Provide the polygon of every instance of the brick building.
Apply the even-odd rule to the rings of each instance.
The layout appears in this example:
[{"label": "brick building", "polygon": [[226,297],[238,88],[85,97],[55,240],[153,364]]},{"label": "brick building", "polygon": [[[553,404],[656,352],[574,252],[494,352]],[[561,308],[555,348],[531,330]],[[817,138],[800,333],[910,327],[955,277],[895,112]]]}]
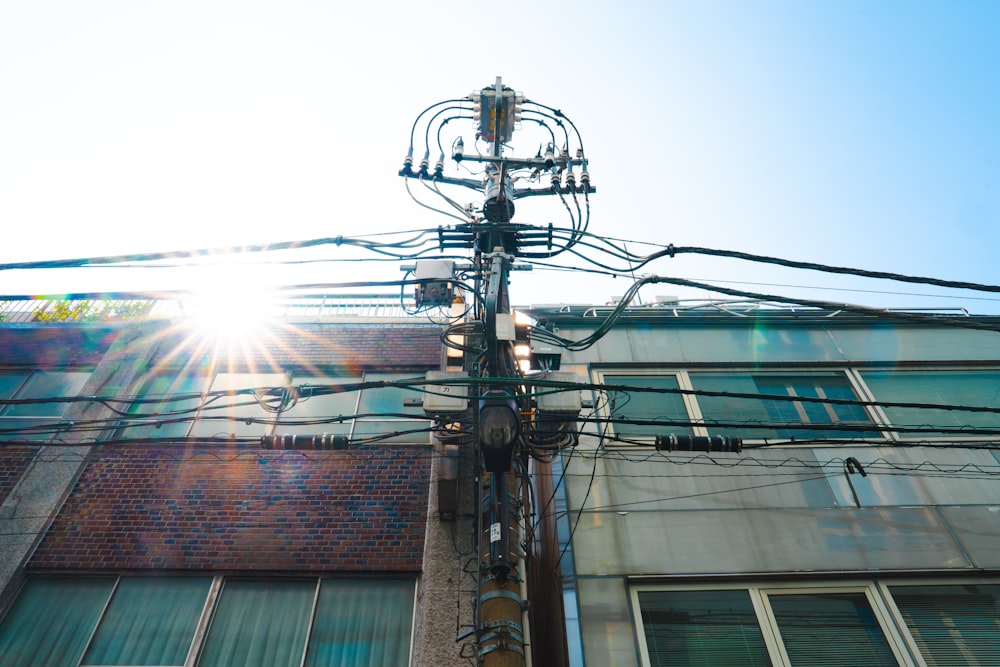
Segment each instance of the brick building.
[{"label": "brick building", "polygon": [[[0,663],[7,665],[377,665],[451,663],[456,659],[456,613],[462,583],[453,577],[459,543],[471,539],[436,521],[435,452],[417,393],[389,383],[420,378],[444,365],[439,326],[417,318],[369,313],[367,307],[332,316],[293,317],[245,336],[193,330],[183,318],[149,318],[120,321],[0,322],[0,607],[6,612],[0,628]],[[289,387],[326,388],[297,392]]]}]

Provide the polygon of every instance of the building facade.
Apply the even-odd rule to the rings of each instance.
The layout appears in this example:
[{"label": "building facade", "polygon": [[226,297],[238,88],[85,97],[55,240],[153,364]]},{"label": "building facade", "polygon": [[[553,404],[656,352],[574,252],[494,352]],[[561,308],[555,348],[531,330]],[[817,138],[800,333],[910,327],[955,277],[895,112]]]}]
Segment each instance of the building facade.
[{"label": "building facade", "polygon": [[[735,305],[728,307],[631,309],[590,349],[562,354],[561,367],[591,382],[592,409],[582,413],[583,437],[550,471],[539,501],[557,525],[543,552],[562,577],[568,663],[587,666],[706,665],[1000,665],[1000,440],[1000,320],[956,315],[918,315],[915,320]],[[603,322],[609,309],[535,308],[530,313],[564,339],[582,340]],[[700,438],[705,451],[682,451]]]},{"label": "building facade", "polygon": [[0,326],[0,658],[0,665],[364,665],[454,664],[462,647],[454,642],[470,597],[454,574],[471,537],[438,520],[435,451],[419,398],[406,384],[444,366],[439,326],[420,318],[344,311],[333,316],[271,321],[254,331],[209,332],[182,318],[85,317],[86,321],[45,321],[37,317],[9,317]]},{"label": "building facade", "polygon": [[[360,305],[269,319],[269,326],[220,334],[193,326],[188,318],[128,307],[107,318],[88,305],[86,321],[15,314],[0,322],[0,665],[485,665],[515,631],[523,641],[523,656],[509,649],[502,659],[525,665],[617,666],[676,665],[1000,665],[1000,319],[938,314],[911,319],[719,304],[628,309],[592,346],[573,351],[536,344],[559,338],[580,342],[603,327],[610,308],[527,308],[545,337],[532,339],[534,370],[525,373],[523,428],[543,429],[546,409],[561,435],[576,421],[578,443],[516,460],[515,568],[505,590],[492,590],[482,559],[491,546],[474,440],[448,431],[474,413],[440,385],[424,385],[430,371],[471,392],[478,378],[462,377],[463,360],[442,345],[443,324]],[[497,620],[482,612],[489,599],[512,600],[521,611]],[[583,412],[562,414],[561,392],[582,394]],[[428,389],[449,416],[431,421],[423,408]],[[519,324],[516,346],[531,338]]]}]

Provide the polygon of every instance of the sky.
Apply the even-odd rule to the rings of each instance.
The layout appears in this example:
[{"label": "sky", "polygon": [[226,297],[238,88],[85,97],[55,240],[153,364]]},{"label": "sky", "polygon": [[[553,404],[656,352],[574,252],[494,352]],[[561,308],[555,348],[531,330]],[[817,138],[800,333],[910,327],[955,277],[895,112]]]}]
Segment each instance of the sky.
[{"label": "sky", "polygon": [[[869,0],[514,3],[413,2],[8,2],[0,2],[0,213],[6,233],[0,263],[217,247],[434,228],[454,221],[415,205],[398,175],[414,118],[427,106],[492,84],[497,76],[528,98],[562,110],[580,128],[594,186],[590,232],[627,240],[634,251],[644,242],[718,248],[820,263],[991,284],[1000,283],[995,258],[1000,241],[1000,3]],[[199,288],[234,293],[270,285],[402,278],[398,262],[334,262],[244,267],[230,257],[200,268],[0,271],[0,295]],[[1000,313],[1000,295],[834,276],[733,260],[686,256],[659,260],[635,273],[687,278],[762,293],[883,307],[964,308],[974,313]],[[514,274],[510,290],[514,304],[603,303],[625,292],[629,278],[539,270]],[[518,205],[517,223],[565,225],[558,203],[537,198]],[[729,298],[698,289],[654,285],[639,292],[644,303],[665,295],[689,299]],[[269,259],[361,259],[375,256],[331,246]],[[462,202],[482,201],[474,191],[459,191]]]}]

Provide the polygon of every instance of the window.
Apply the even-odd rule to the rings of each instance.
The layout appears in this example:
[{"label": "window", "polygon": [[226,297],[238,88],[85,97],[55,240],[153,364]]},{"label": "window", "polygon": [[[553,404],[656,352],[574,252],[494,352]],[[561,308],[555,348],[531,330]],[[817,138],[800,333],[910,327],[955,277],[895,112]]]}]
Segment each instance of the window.
[{"label": "window", "polygon": [[[692,427],[685,424],[691,421],[683,397],[680,393],[666,393],[680,389],[677,375],[614,375],[608,374],[603,377],[604,384],[647,388],[667,391],[663,393],[645,392],[632,392],[612,390],[607,391],[607,408],[609,416],[613,420],[615,434],[619,436],[651,436],[668,434],[689,435],[693,433]],[[631,421],[657,421],[664,425],[648,425],[627,423]]]},{"label": "window", "polygon": [[[860,375],[877,401],[1000,408],[1000,370],[861,370]],[[889,423],[896,427],[919,429],[915,432],[899,431],[899,438],[955,437],[974,436],[975,428],[1000,429],[1000,413],[897,407],[883,407]],[[934,432],[934,428],[950,429],[951,433]]]},{"label": "window", "polygon": [[268,580],[231,577],[66,577],[31,577],[0,626],[0,651],[6,666],[88,667],[101,665],[231,667],[246,665],[309,667],[406,665],[409,658],[415,583],[408,579],[349,579],[315,578]]},{"label": "window", "polygon": [[[404,398],[420,395],[400,387],[378,387],[313,395],[307,390],[291,396],[283,406],[279,394],[257,395],[251,389],[290,387],[324,387],[419,378],[415,375],[370,373],[363,375],[323,375],[300,372],[288,373],[209,373],[204,370],[160,372],[147,379],[140,397],[130,408],[131,420],[119,430],[118,437],[139,438],[227,437],[258,437],[266,435],[345,435],[355,438],[376,438],[415,443],[429,442],[428,424],[420,405],[405,405]],[[155,398],[169,398],[169,401],[148,401]]]},{"label": "window", "polygon": [[[603,412],[615,437],[625,440],[675,434],[736,436],[746,440],[790,441],[795,440],[889,440],[995,438],[1000,431],[1000,369],[888,369],[709,371],[666,370],[662,372],[598,373],[597,381],[612,388],[604,392]],[[649,391],[627,391],[615,386],[638,387]],[[954,406],[959,409],[920,407],[922,405]],[[890,403],[913,404],[909,406],[885,405]]]},{"label": "window", "polygon": [[641,652],[646,665],[680,667],[746,665],[750,667],[836,665],[894,666],[919,664],[918,655],[928,665],[973,666],[1000,663],[1000,585],[988,584],[958,585],[899,585],[866,582],[828,586],[770,585],[707,589],[690,587],[667,590],[650,586],[633,587],[633,603],[637,608]]},{"label": "window", "polygon": [[[649,437],[657,435],[683,434],[736,436],[748,440],[764,440],[857,439],[882,437],[872,418],[863,406],[851,403],[860,400],[851,378],[844,370],[828,371],[774,372],[738,372],[680,371],[661,374],[605,374],[598,380],[606,385],[648,388],[650,392],[613,389],[606,392],[606,413],[617,437]],[[637,421],[658,422],[654,424],[628,423]]]},{"label": "window", "polygon": [[952,586],[889,586],[888,591],[904,620],[907,629],[929,665],[970,666],[1000,664],[1000,585],[976,585]]},{"label": "window", "polygon": [[[761,394],[787,398],[760,399],[706,395],[696,396],[710,433],[756,439],[870,438],[880,436],[863,406],[793,399],[827,399],[857,401],[858,397],[845,373],[841,371],[802,373],[690,373],[691,387],[698,391],[747,394]],[[828,427],[815,429],[803,428],[809,425]],[[828,428],[834,426],[849,427],[840,429]]]},{"label": "window", "polygon": [[[0,400],[14,400],[70,397],[78,395],[91,373],[87,371],[27,371],[0,371]],[[66,402],[41,402],[22,404],[9,404],[0,406],[0,439],[10,439],[49,440],[70,404]]]}]

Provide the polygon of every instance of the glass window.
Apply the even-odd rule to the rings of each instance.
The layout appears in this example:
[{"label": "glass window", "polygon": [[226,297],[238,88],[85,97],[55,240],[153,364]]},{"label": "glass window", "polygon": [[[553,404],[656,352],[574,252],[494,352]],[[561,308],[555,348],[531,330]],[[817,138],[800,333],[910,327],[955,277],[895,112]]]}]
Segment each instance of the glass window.
[{"label": "glass window", "polygon": [[[130,665],[134,667],[186,665],[196,655],[198,667],[223,667],[251,665],[285,666],[337,667],[344,665],[363,667],[409,664],[414,597],[413,579],[327,579],[270,580],[216,577],[218,595],[212,595],[212,577],[31,577],[0,624],[0,654],[4,667],[60,667]],[[197,630],[208,627],[203,635]]]},{"label": "glass window", "polygon": [[740,665],[750,667],[769,667],[771,664],[748,590],[728,590],[724,591],[639,591],[638,596],[650,664],[654,667],[714,667],[724,665]]},{"label": "glass window", "polygon": [[[692,427],[687,425],[691,420],[685,407],[683,396],[679,393],[633,392],[622,390],[609,390],[607,394],[607,411],[610,416],[615,435],[623,437],[635,436],[646,437],[658,435],[689,435],[693,433]],[[616,375],[606,374],[603,378],[604,385],[638,387],[660,390],[679,390],[677,375]],[[654,421],[658,424],[635,424],[628,421]]]},{"label": "glass window", "polygon": [[843,584],[826,587],[783,585],[737,587],[724,590],[657,590],[649,586],[638,586],[632,601],[637,604],[644,664],[658,666],[772,665],[797,667],[828,666],[890,666],[916,664],[919,655],[927,665],[965,667],[1000,664],[1000,583],[965,583],[882,585],[869,581],[855,585]]},{"label": "glass window", "polygon": [[[421,399],[421,394],[417,391],[396,387],[382,387],[362,390],[357,414],[362,415],[355,423],[353,438],[379,437],[385,442],[420,442],[425,443],[429,441],[429,423],[424,418],[422,404],[407,406],[404,400],[410,398]],[[380,373],[366,373],[365,382],[381,381],[390,382],[407,379],[414,380],[423,380],[423,376]],[[385,435],[398,434],[391,437],[384,438]]]},{"label": "glass window", "polygon": [[[280,435],[349,434],[357,406],[358,391],[346,391],[310,396],[306,388],[290,408],[281,413],[275,433]],[[337,376],[303,375],[295,374],[292,384],[296,387],[353,385],[362,382],[361,376]],[[342,416],[347,418],[341,421],[333,421],[331,419]]]},{"label": "glass window", "polygon": [[[16,371],[0,373],[0,400],[61,398],[77,396],[91,375],[90,371]],[[55,427],[70,406],[69,402],[44,402],[0,406],[0,437],[17,439],[46,440],[52,436],[51,427]]]},{"label": "glass window", "polygon": [[[354,386],[363,382],[394,381],[405,379],[422,380],[422,376],[395,374],[338,375],[267,373],[219,373],[212,375],[203,370],[163,372],[148,378],[140,395],[143,400],[131,404],[129,421],[118,430],[119,437],[134,438],[233,437],[260,437],[266,435],[348,435],[359,441],[369,438],[395,442],[425,443],[429,442],[429,426],[420,403],[406,405],[405,398],[420,398],[419,392],[399,387],[381,387],[359,390]],[[296,388],[296,395],[283,406],[279,394],[252,393],[251,389],[272,389],[288,386]],[[333,390],[312,394],[310,386]],[[150,402],[146,399],[180,397],[175,400]]]},{"label": "glass window", "polygon": [[77,667],[90,637],[114,586],[115,577],[48,577],[29,579],[0,626],[0,654],[3,658],[3,664],[12,667]]},{"label": "glass window", "polygon": [[942,665],[975,667],[981,665],[1000,665],[1000,585],[968,585],[964,586],[891,586],[889,590],[917,646],[929,665]]},{"label": "glass window", "polygon": [[256,396],[248,390],[284,386],[286,382],[285,375],[280,373],[217,373],[213,380],[208,392],[241,392],[231,394],[211,395],[203,404],[198,414],[198,421],[193,425],[190,435],[197,437],[260,437],[271,432],[270,421],[276,417],[276,413],[267,411],[261,404],[262,396]]},{"label": "glass window", "polygon": [[413,602],[413,584],[404,580],[349,580],[327,579],[322,581],[305,663],[306,667],[337,667],[344,665],[359,667],[377,667],[381,665],[404,665],[408,663]]},{"label": "glass window", "polygon": [[187,369],[183,371],[157,374],[148,379],[141,394],[141,398],[148,399],[179,397],[168,401],[143,402],[132,404],[130,411],[135,426],[127,426],[119,431],[119,437],[138,438],[169,438],[186,436],[197,413],[198,408],[202,401],[201,396],[207,387],[210,377],[203,371]]},{"label": "glass window", "polygon": [[199,618],[203,610],[211,583],[211,577],[176,578],[154,577],[126,577],[120,579],[84,659],[82,665],[153,665],[160,666],[183,665],[191,648]]},{"label": "glass window", "polygon": [[816,665],[852,667],[859,665],[893,667],[898,664],[864,592],[812,594],[772,594],[767,596],[786,652],[792,667]]},{"label": "glass window", "polygon": [[[861,376],[877,401],[1000,408],[1000,370],[889,370],[885,371],[861,371]],[[909,427],[925,431],[913,433],[899,432],[901,438],[959,437],[963,434],[936,432],[935,428],[967,430],[970,437],[976,428],[1000,429],[1000,413],[897,407],[883,407],[883,411],[893,427]]]},{"label": "glass window", "polygon": [[297,667],[301,664],[316,585],[315,581],[274,582],[247,580],[229,580],[224,586],[199,662],[199,667],[234,667],[248,665],[267,665],[271,667]]},{"label": "glass window", "polygon": [[[697,395],[697,400],[710,434],[735,436],[750,439],[827,439],[880,438],[880,432],[869,428],[873,423],[864,408],[858,405],[830,403],[823,399],[858,401],[857,397],[845,373],[837,371],[788,374],[756,373],[690,373],[691,386],[697,391],[753,395],[760,394],[786,398],[754,398],[731,396]],[[808,425],[821,425],[825,428],[809,428]],[[794,400],[798,397],[817,400]]]}]

